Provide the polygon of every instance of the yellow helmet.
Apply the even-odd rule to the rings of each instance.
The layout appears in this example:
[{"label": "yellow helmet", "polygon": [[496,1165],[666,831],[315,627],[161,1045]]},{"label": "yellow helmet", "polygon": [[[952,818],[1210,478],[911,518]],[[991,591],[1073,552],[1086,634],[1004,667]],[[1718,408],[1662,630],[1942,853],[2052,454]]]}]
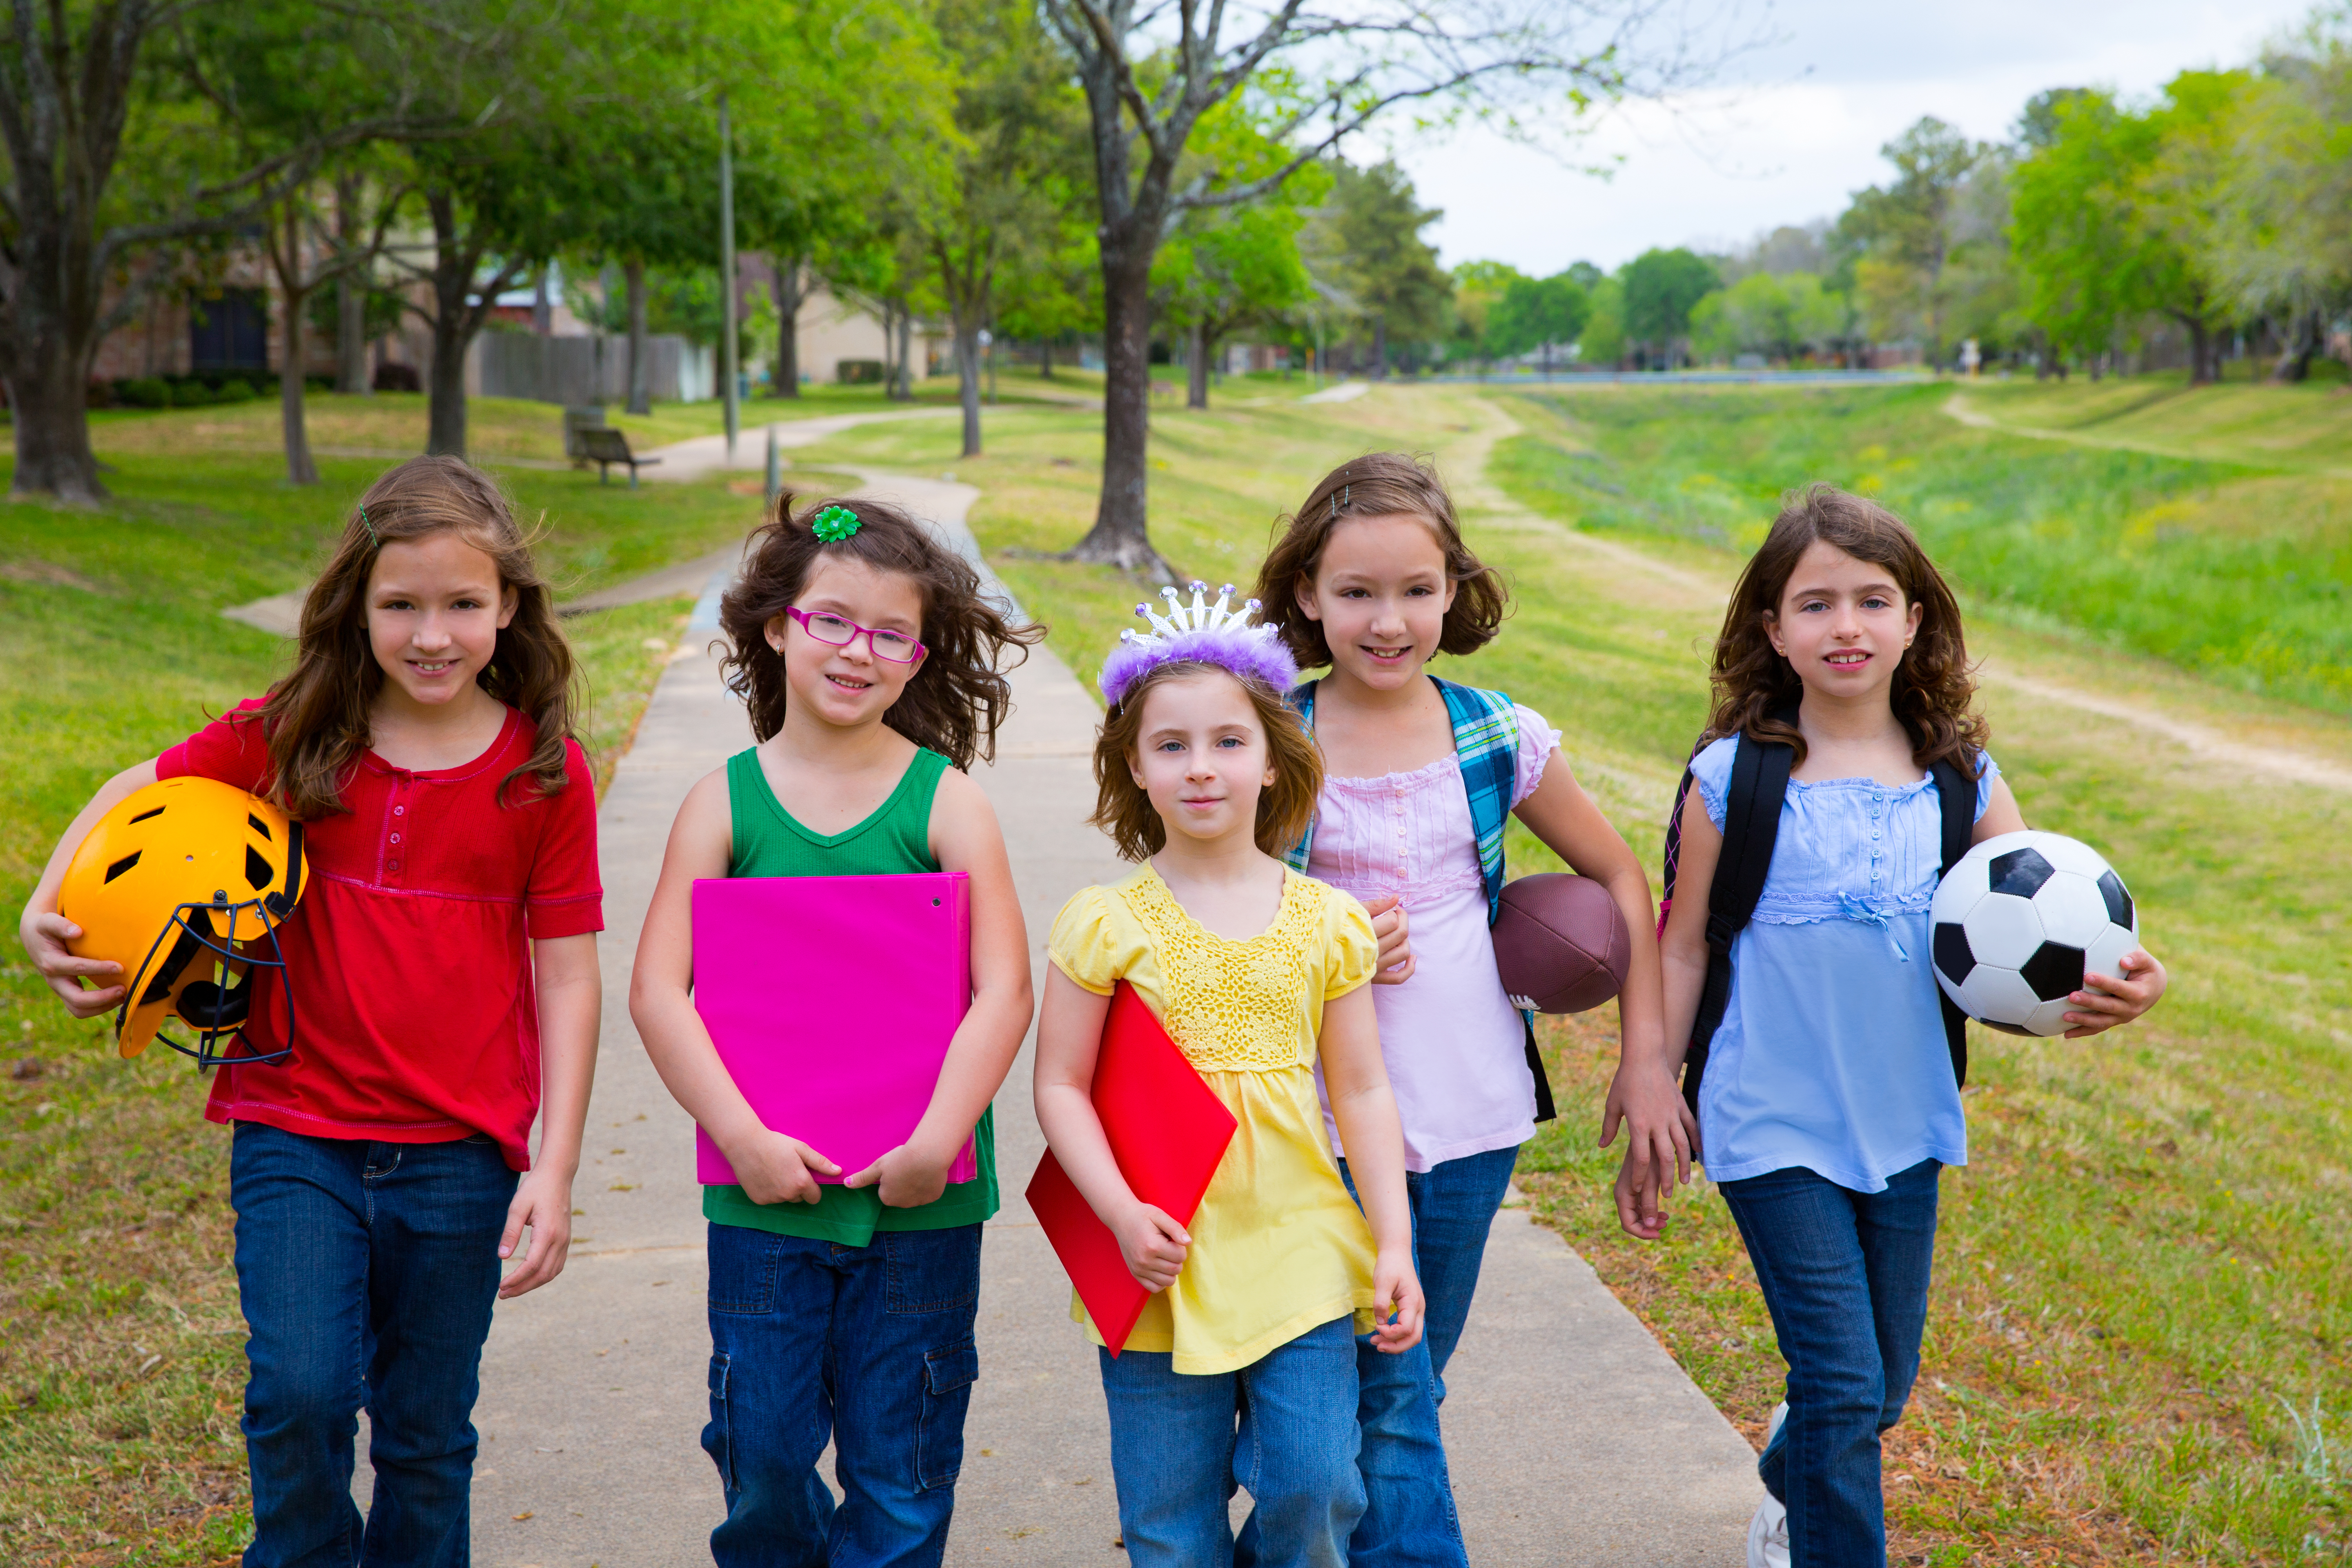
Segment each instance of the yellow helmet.
[{"label": "yellow helmet", "polygon": [[[134,1058],[156,1037],[205,1066],[281,1060],[292,1048],[292,996],[276,932],[303,891],[301,826],[274,805],[222,782],[179,776],[139,790],[107,812],[77,848],[59,892],[59,912],[84,933],[68,944],[78,956],[113,960],[122,967],[128,992],[115,1020],[119,1054]],[[215,1048],[224,1037],[236,1044],[253,1007],[255,985],[271,975],[284,996],[287,1039],[279,1050],[231,1056]],[[193,1049],[158,1031],[173,1014],[197,1030]]]}]

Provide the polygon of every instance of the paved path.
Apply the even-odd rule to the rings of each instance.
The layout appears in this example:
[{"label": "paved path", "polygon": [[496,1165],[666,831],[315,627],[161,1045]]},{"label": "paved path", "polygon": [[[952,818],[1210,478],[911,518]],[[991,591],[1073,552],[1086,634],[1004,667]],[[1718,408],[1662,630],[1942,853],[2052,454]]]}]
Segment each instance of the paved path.
[{"label": "paved path", "polygon": [[[625,1010],[631,955],[673,811],[689,784],[749,741],[740,707],[724,694],[700,643],[710,630],[703,620],[666,674],[601,810],[607,931],[600,944],[607,988],[604,1048],[575,1205],[582,1211],[571,1268],[555,1285],[499,1309],[484,1361],[474,1540],[484,1568],[685,1568],[709,1562],[703,1539],[722,1510],[714,1471],[697,1444],[706,1414],[703,1230],[693,1174],[691,1123],[660,1088]],[[1479,1563],[1738,1565],[1757,1487],[1747,1446],[1570,1248],[1512,1210],[1497,1218],[1483,1287],[1453,1370],[1446,1416],[1465,1532]],[[979,1327],[983,1373],[971,1410],[951,1563],[1115,1565],[1115,1505],[1095,1355],[1066,1319],[1067,1282],[1019,1195],[1040,1153],[1025,1051],[996,1100],[1005,1210],[987,1227]],[[1086,827],[1096,706],[1059,661],[1041,651],[1014,678],[1016,708],[996,765],[978,772],[1003,823],[1034,944],[1069,891],[1121,871],[1100,836]],[[872,475],[872,489],[926,509],[958,534],[971,488]]]}]

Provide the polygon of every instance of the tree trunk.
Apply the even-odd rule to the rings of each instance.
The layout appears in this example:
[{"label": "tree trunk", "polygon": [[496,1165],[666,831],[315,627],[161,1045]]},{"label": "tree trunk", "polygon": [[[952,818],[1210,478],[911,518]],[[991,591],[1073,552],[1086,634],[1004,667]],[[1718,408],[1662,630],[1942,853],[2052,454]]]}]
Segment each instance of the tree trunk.
[{"label": "tree trunk", "polygon": [[532,308],[532,330],[535,335],[544,338],[552,335],[552,306],[547,268],[543,266],[538,271],[534,283],[534,295]]},{"label": "tree trunk", "polygon": [[650,381],[646,355],[647,351],[646,268],[643,259],[633,258],[624,263],[629,362],[629,374],[626,410],[631,416],[650,414]]},{"label": "tree trunk", "polygon": [[912,402],[914,398],[911,370],[911,310],[907,301],[901,299],[897,303],[898,334],[898,386],[896,396],[898,401]]},{"label": "tree trunk", "polygon": [[432,324],[433,357],[427,379],[428,405],[427,455],[467,456],[467,405],[464,362],[468,335],[463,331],[463,304],[452,310],[446,300]]},{"label": "tree trunk", "polygon": [[1385,315],[1381,314],[1374,316],[1372,354],[1374,363],[1373,379],[1385,380],[1388,374],[1388,361]]},{"label": "tree trunk", "polygon": [[[368,275],[347,268],[337,275],[336,389],[341,394],[366,395],[372,393],[365,329]],[[335,220],[339,244],[346,255],[359,248],[362,231],[361,186],[356,177],[347,175],[336,181]]]},{"label": "tree trunk", "polygon": [[957,363],[962,431],[962,458],[975,458],[982,455],[981,369],[979,360],[978,328],[976,321],[965,319],[954,321],[954,350]]},{"label": "tree trunk", "polygon": [[1053,341],[1051,335],[1040,339],[1040,379],[1049,381],[1053,379]]},{"label": "tree trunk", "polygon": [[2183,321],[2189,335],[2191,365],[2190,386],[2210,385],[2217,378],[2211,362],[2211,335],[2202,317],[2184,317]]},{"label": "tree trunk", "polygon": [[[9,404],[13,414],[16,459],[12,493],[22,496],[39,495],[73,505],[93,505],[106,498],[89,438],[86,383],[83,369],[88,356],[59,347],[37,357],[26,355],[6,377]],[[21,313],[26,302],[21,294],[15,304]]]},{"label": "tree trunk", "polygon": [[307,309],[310,290],[285,287],[281,281],[284,319],[280,370],[281,423],[288,483],[298,486],[316,485],[320,479],[308,441],[306,416]]},{"label": "tree trunk", "polygon": [[1209,406],[1208,338],[1204,321],[1197,319],[1188,327],[1188,380],[1187,408],[1204,411]]},{"label": "tree trunk", "polygon": [[1150,247],[1136,231],[1152,231],[1131,222],[1124,234],[1107,234],[1103,243],[1105,401],[1103,479],[1097,518],[1089,531],[1072,551],[1073,558],[1174,577],[1151,544],[1148,533],[1149,350]]},{"label": "tree trunk", "polygon": [[804,298],[803,271],[805,261],[794,255],[772,267],[772,297],[777,308],[779,321],[774,380],[775,395],[795,399],[801,396],[797,331],[797,317]]},{"label": "tree trunk", "polygon": [[2294,318],[2271,375],[2273,382],[2286,384],[2301,383],[2308,378],[2311,363],[2317,353],[2322,339],[2319,311],[2313,310]]}]

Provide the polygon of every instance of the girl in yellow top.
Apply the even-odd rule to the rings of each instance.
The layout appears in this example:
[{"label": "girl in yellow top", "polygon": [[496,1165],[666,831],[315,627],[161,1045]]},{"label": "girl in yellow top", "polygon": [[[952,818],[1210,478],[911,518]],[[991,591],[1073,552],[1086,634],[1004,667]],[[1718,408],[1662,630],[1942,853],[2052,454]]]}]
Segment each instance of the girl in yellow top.
[{"label": "girl in yellow top", "polygon": [[[1123,639],[1101,676],[1109,710],[1097,746],[1097,823],[1140,868],[1117,885],[1082,889],[1055,920],[1036,1059],[1036,1112],[1055,1155],[1119,1243],[1133,1277],[1156,1293],[1119,1356],[1101,1352],[1121,1523],[1133,1564],[1223,1565],[1234,1560],[1226,1504],[1236,1485],[1252,1493],[1255,1563],[1339,1566],[1365,1500],[1358,1458],[1356,1332],[1394,1354],[1419,1344],[1423,1296],[1413,1270],[1400,1125],[1379,1047],[1368,983],[1380,956],[1370,917],[1349,895],[1286,869],[1274,853],[1294,841],[1315,809],[1322,771],[1312,738],[1283,700],[1297,676],[1280,645],[1194,586],[1192,605],[1153,618],[1155,636]],[[1189,1228],[1135,1196],[1119,1173],[1089,1096],[1108,999],[1120,978],[1132,984],[1239,1125]],[[1350,1200],[1325,1132],[1313,1076],[1319,1059],[1363,1205]]]}]

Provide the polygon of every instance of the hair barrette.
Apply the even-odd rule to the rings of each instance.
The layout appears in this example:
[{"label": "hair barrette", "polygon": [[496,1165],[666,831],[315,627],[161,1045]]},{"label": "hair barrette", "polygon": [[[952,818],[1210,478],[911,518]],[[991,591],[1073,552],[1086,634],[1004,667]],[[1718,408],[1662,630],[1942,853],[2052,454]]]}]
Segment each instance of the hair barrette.
[{"label": "hair barrette", "polygon": [[812,523],[812,530],[817,538],[827,543],[842,542],[856,534],[862,526],[862,520],[848,508],[836,504],[828,506],[816,512]]},{"label": "hair barrette", "polygon": [[372,543],[381,548],[381,542],[367,514],[363,503],[357,503],[357,510],[359,520],[367,532]]}]

